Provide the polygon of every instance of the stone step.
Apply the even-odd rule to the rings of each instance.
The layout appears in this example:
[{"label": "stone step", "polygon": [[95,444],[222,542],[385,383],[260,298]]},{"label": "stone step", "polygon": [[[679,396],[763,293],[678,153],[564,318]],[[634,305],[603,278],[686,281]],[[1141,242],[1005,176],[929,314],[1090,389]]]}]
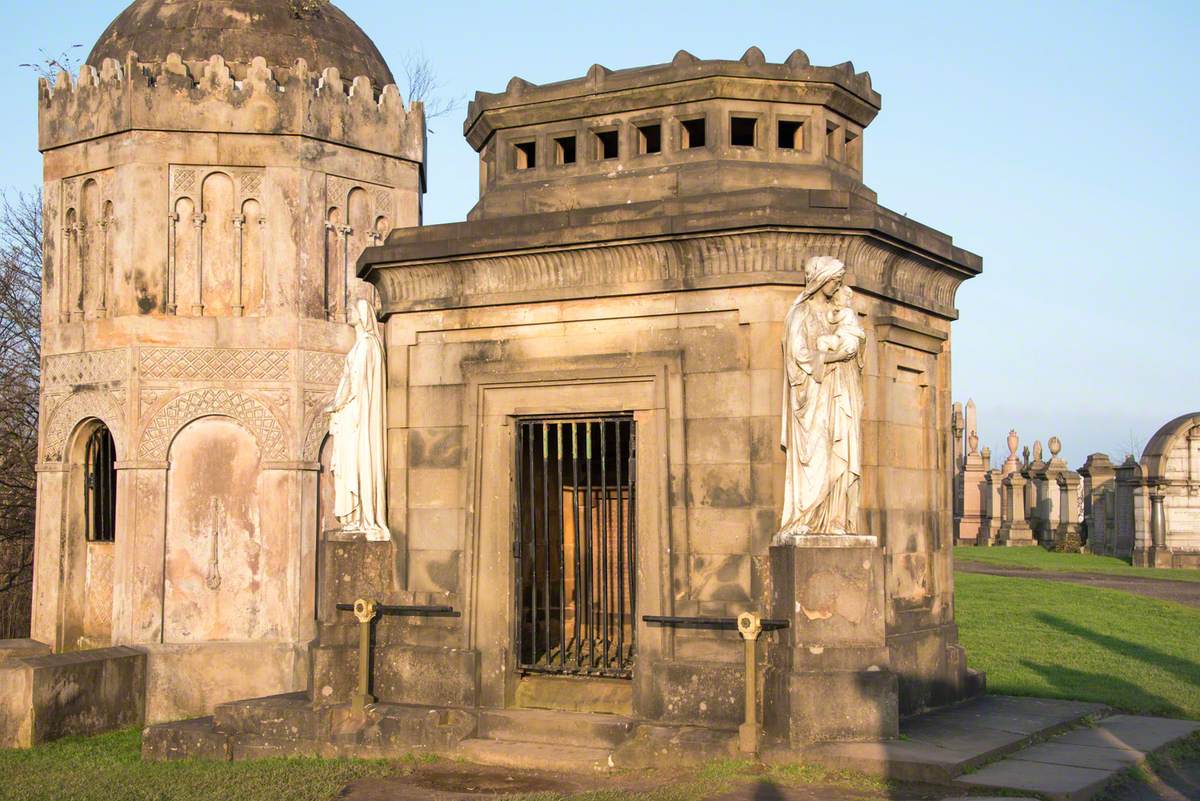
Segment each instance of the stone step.
[{"label": "stone step", "polygon": [[637,727],[635,721],[625,716],[535,709],[481,710],[478,720],[478,738],[519,742],[542,743],[589,747],[615,747],[629,738]]},{"label": "stone step", "polygon": [[212,716],[200,718],[155,724],[145,727],[142,734],[142,759],[150,761],[170,761],[184,759],[229,760],[231,756],[230,736],[216,731]]},{"label": "stone step", "polygon": [[481,764],[526,769],[572,772],[600,770],[607,770],[616,766],[611,749],[570,745],[471,738],[460,743],[460,754],[465,760]]},{"label": "stone step", "polygon": [[250,735],[267,739],[284,740],[326,740],[331,727],[329,707],[315,709],[304,692],[297,692],[233,701],[219,704],[215,707],[213,716],[215,728],[221,732],[234,735]]},{"label": "stone step", "polygon": [[831,767],[851,769],[900,780],[946,784],[966,772],[1109,711],[1101,704],[1046,699],[1000,696],[984,696],[950,708],[916,716],[901,722],[901,739],[893,741],[824,743],[805,749],[805,758]]},{"label": "stone step", "polygon": [[1152,753],[1200,730],[1200,722],[1133,715],[1113,715],[1098,721],[1095,726],[1078,728],[1020,750],[979,770],[959,777],[954,784],[975,789],[989,789],[1030,792],[1055,801],[1087,801],[1102,792],[1107,785],[1129,768],[1142,762]]}]

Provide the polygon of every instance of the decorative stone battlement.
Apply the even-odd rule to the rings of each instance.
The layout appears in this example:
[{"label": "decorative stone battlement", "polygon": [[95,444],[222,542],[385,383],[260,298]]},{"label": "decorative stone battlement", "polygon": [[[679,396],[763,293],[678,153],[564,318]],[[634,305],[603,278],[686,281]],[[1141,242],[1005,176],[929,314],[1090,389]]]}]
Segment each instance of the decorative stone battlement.
[{"label": "decorative stone battlement", "polygon": [[[503,93],[478,92],[469,104],[464,133],[473,146],[479,148],[490,131],[484,115],[505,109],[587,97],[590,108],[597,109],[606,103],[600,96],[611,93],[630,93],[626,101],[630,108],[636,107],[635,97],[641,93],[658,92],[672,84],[678,103],[694,97],[712,97],[702,85],[723,78],[752,78],[756,84],[742,84],[740,92],[747,99],[769,99],[773,88],[786,89],[788,103],[835,102],[841,112],[863,126],[869,124],[881,107],[881,96],[873,89],[869,72],[855,72],[852,61],[829,67],[812,66],[805,52],[796,48],[783,63],[768,63],[759,47],[750,47],[739,60],[701,59],[681,49],[669,63],[614,71],[598,64],[593,65],[584,77],[539,85],[532,84],[517,76],[512,77]],[[737,84],[726,84],[723,89],[732,89]],[[732,97],[739,97],[736,88]]]},{"label": "decorative stone battlement", "polygon": [[759,48],[752,47],[738,60],[702,60],[681,50],[670,63],[615,71],[594,64],[582,78],[536,86],[514,76],[503,93],[477,93],[469,107],[464,130],[469,143],[480,153],[482,182],[479,202],[469,215],[470,219],[622,203],[629,198],[671,198],[767,186],[852,192],[874,200],[874,193],[862,182],[864,132],[882,106],[867,73],[856,73],[849,62],[833,67],[813,67],[804,52],[796,49],[783,63],[768,63]]},{"label": "decorative stone battlement", "polygon": [[76,142],[130,130],[160,130],[217,133],[293,134],[346,145],[419,163],[424,162],[425,128],[423,104],[416,100],[406,108],[397,86],[387,85],[377,92],[365,75],[346,80],[335,67],[314,72],[302,58],[289,69],[271,69],[263,58],[255,58],[248,67],[228,64],[218,54],[205,61],[186,61],[172,53],[162,64],[143,64],[132,51],[123,64],[112,58],[104,59],[99,70],[85,64],[76,77],[61,71],[54,82],[39,80],[39,148],[43,152]]}]

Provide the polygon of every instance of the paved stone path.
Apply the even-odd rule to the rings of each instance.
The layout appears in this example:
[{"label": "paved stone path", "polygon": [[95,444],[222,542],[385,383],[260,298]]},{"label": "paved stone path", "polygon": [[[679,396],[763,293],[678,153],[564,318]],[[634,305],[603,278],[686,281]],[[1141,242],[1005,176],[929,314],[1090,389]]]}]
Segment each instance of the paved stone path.
[{"label": "paved stone path", "polygon": [[1066,582],[1118,590],[1163,600],[1171,601],[1200,608],[1200,582],[1193,582],[1164,579],[1150,579],[1133,576],[1069,572],[1054,572],[1020,568],[1002,567],[977,562],[957,561],[954,568],[958,571],[1008,577],[1030,578]]},{"label": "paved stone path", "polygon": [[961,786],[1031,792],[1056,801],[1085,801],[1095,796],[1119,774],[1143,760],[1151,753],[1200,729],[1200,722],[1131,715],[1114,715],[1100,719],[1094,727],[1081,727],[1026,747],[980,769],[961,776],[954,782]]}]

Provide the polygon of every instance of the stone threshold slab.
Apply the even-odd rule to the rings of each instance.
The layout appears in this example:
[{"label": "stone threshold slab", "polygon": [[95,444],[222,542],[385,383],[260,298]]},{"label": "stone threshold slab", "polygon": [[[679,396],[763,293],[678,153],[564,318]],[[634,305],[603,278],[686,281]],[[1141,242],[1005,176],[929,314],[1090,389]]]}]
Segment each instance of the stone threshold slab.
[{"label": "stone threshold slab", "polygon": [[1022,749],[1036,740],[1043,739],[1109,711],[1103,704],[1006,696],[983,696],[953,707],[915,716],[901,722],[899,741],[822,743],[804,750],[804,758],[830,767],[851,769],[896,780],[947,784],[965,772]]},{"label": "stone threshold slab", "polygon": [[1200,722],[1121,714],[1104,718],[1091,727],[1074,729],[1044,742],[1031,745],[977,771],[957,778],[955,784],[969,788],[1030,792],[1053,801],[1087,801],[1103,791],[1113,779],[1154,752],[1200,729]]}]

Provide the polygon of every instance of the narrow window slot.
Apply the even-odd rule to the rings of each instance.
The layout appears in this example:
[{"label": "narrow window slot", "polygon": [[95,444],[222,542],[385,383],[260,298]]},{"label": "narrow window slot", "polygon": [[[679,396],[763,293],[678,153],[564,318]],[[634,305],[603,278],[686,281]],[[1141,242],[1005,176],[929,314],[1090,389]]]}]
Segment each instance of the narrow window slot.
[{"label": "narrow window slot", "polygon": [[642,154],[651,154],[660,153],[662,149],[662,137],[661,124],[656,123],[638,126],[639,146],[639,152]]},{"label": "narrow window slot", "polygon": [[682,137],[682,148],[689,149],[701,148],[705,146],[705,118],[696,118],[681,121]]},{"label": "narrow window slot", "polygon": [[756,143],[756,134],[757,122],[756,118],[740,117],[730,117],[730,145],[737,147],[754,147]]},{"label": "narrow window slot", "polygon": [[595,133],[597,144],[597,157],[602,160],[614,159],[618,157],[619,153],[619,138],[617,130],[610,130],[608,131],[599,131]]},{"label": "narrow window slot", "polygon": [[537,165],[536,142],[514,143],[515,165],[516,170],[534,169]]},{"label": "narrow window slot", "polygon": [[556,153],[557,163],[561,165],[576,163],[576,140],[575,136],[567,136],[555,138]]},{"label": "narrow window slot", "polygon": [[803,122],[792,120],[778,120],[778,147],[781,149],[802,150],[804,145],[803,138]]}]

